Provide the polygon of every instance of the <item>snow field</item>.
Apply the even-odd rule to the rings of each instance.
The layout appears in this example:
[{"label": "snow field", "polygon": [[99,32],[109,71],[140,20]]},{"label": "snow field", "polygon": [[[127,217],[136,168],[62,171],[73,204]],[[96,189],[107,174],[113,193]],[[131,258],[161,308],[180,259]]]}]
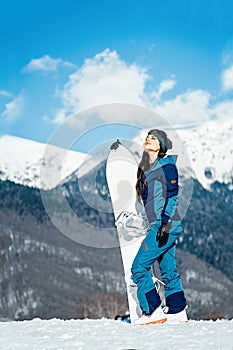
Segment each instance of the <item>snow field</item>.
[{"label": "snow field", "polygon": [[0,350],[93,350],[156,350],[177,350],[190,349],[233,350],[233,320],[203,321],[190,321],[186,324],[171,325],[167,324],[143,326],[135,326],[119,321],[103,319],[99,320],[63,320],[55,319],[47,320],[36,319],[29,321],[0,322]]}]

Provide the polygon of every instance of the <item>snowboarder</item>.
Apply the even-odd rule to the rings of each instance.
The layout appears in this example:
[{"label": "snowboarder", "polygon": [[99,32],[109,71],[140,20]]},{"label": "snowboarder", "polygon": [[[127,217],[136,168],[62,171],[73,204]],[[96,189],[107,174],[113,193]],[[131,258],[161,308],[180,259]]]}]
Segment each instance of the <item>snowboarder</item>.
[{"label": "snowboarder", "polygon": [[[133,322],[136,324],[149,324],[162,323],[170,320],[179,321],[187,321],[186,306],[186,301],[180,277],[176,269],[176,260],[175,255],[176,241],[181,231],[181,219],[177,209],[178,185],[178,175],[177,168],[175,164],[176,156],[166,155],[168,149],[172,149],[172,143],[164,131],[154,129],[149,131],[144,143],[144,150],[138,170],[138,177],[136,185],[137,197],[138,201],[143,201],[149,224],[149,228],[147,234],[140,247],[132,265],[132,277],[133,281],[138,287],[137,295],[142,311],[142,316]],[[165,285],[165,290],[166,308],[162,308],[161,304],[161,300],[151,277],[151,267],[156,260],[158,261],[162,279]]]}]

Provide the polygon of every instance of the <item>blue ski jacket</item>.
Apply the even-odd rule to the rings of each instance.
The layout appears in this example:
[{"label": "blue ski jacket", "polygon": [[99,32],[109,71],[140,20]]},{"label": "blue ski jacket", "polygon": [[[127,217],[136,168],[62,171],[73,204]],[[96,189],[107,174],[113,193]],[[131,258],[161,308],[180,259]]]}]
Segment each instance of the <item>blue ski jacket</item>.
[{"label": "blue ski jacket", "polygon": [[[140,189],[142,201],[143,201],[148,220],[150,224],[157,222],[167,223],[169,219],[173,220],[180,221],[180,217],[177,209],[178,189],[179,191],[178,178],[178,173],[177,168],[175,163],[178,156],[172,156],[170,155],[163,158],[157,158],[149,170],[145,171],[142,175],[142,179],[140,183]],[[140,168],[138,171],[138,176],[139,174]]]}]

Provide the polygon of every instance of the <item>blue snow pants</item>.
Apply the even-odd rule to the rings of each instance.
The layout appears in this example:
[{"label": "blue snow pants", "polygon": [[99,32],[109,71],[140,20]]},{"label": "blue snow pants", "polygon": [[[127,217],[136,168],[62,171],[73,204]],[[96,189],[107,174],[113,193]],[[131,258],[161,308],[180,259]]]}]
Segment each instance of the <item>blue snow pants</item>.
[{"label": "blue snow pants", "polygon": [[156,238],[157,232],[160,226],[161,222],[156,222],[151,225],[144,240],[141,245],[132,265],[132,278],[135,284],[136,283],[138,288],[137,295],[142,312],[149,315],[161,304],[161,301],[154,284],[151,274],[151,266],[156,260],[158,261],[162,280],[165,284],[165,292],[166,304],[169,309],[168,313],[176,313],[182,311],[186,305],[186,299],[185,299],[180,276],[177,272],[176,265],[175,251],[176,247],[176,241],[181,231],[181,225],[180,221],[173,221],[168,240],[166,244],[160,247],[158,245]]}]

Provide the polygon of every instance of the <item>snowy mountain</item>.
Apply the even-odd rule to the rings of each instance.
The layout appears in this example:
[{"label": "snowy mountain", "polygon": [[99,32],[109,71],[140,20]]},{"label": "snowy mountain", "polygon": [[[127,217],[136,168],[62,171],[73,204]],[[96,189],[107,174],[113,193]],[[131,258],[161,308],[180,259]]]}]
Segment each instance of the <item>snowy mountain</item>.
[{"label": "snowy mountain", "polygon": [[[39,190],[7,181],[0,181],[0,318],[19,319],[30,319],[34,317],[49,318],[57,317],[62,318],[95,318],[98,312],[103,312],[102,316],[111,317],[126,310],[124,281],[119,248],[99,249],[79,244],[66,237],[53,225],[44,208]],[[177,254],[178,270],[181,274],[189,306],[188,313],[191,318],[206,319],[217,317],[233,317],[233,277],[232,266],[233,252],[232,221],[231,216],[233,205],[230,201],[232,193],[224,184],[218,184],[214,191],[207,191],[196,181],[197,188],[194,188],[194,197],[183,223],[184,233],[178,243],[178,249]],[[95,227],[94,236],[100,239],[101,228],[115,227],[112,212],[101,212],[102,205],[98,194],[93,191],[93,175],[88,173],[82,181],[85,191],[80,195],[76,173],[71,179],[60,188],[49,191],[54,207],[55,213],[67,220],[67,214],[64,210],[60,211],[56,198],[56,191],[63,189],[71,207],[81,220],[73,229],[81,237],[90,237],[90,225]],[[98,174],[97,189],[107,203],[107,195],[105,190],[104,163]],[[106,316],[102,303],[111,305]],[[86,200],[88,192],[92,202]],[[93,208],[90,203],[96,204]]]},{"label": "snowy mountain", "polygon": [[[104,160],[107,156],[107,152],[101,150],[98,154],[89,156],[83,153],[72,151],[68,151],[63,163],[63,156],[64,150],[60,148],[21,138],[6,135],[0,138],[0,180],[8,180],[31,187],[46,189],[50,189],[62,182],[71,174],[78,169],[78,177],[84,176]],[[208,189],[213,182],[217,181],[232,186],[233,172],[233,121],[223,122],[213,120],[195,127],[187,128],[180,128],[175,131],[171,130],[167,131],[174,144],[174,152],[178,151],[178,165],[181,171],[186,176],[192,176],[200,182],[204,188]],[[132,142],[123,141],[123,143],[133,151],[138,161],[139,161],[142,151],[142,144],[146,134],[143,132],[135,136]],[[53,178],[50,172],[54,170],[57,173],[61,171],[60,179]],[[48,173],[40,179],[40,172],[41,168],[48,168]]]},{"label": "snowy mountain", "polygon": [[35,319],[31,321],[0,323],[1,344],[3,350],[36,350],[40,349],[53,350],[114,350],[153,350],[157,348],[161,350],[187,350],[191,349],[206,350],[211,350],[215,349],[228,350],[232,349],[233,325],[233,321],[221,320],[215,322],[211,321],[190,321],[186,324],[170,325],[165,323],[161,325],[139,326],[135,326],[119,321],[104,319],[92,320],[88,319],[84,320],[70,320],[66,321],[57,319],[47,320]]},{"label": "snowy mountain", "polygon": [[212,183],[216,181],[233,186],[233,121],[231,120],[226,122],[213,120],[215,121],[210,121],[197,127],[189,129],[182,129],[178,130],[178,135],[183,139],[188,152],[192,168],[198,180],[204,188],[209,188]]},{"label": "snowy mountain", "polygon": [[12,136],[5,135],[0,137],[0,180],[9,180],[19,184],[26,185],[26,186],[47,189],[55,187],[58,183],[50,174],[42,179],[40,177],[41,166],[47,166],[47,167],[61,172],[61,181],[69,175],[76,169],[79,167],[86,155],[86,154],[80,152],[68,151],[63,163],[61,165],[61,158],[64,154],[64,150],[58,147],[37,142],[30,140]]},{"label": "snowy mountain", "polygon": [[[167,130],[167,133],[173,142],[173,149],[167,153],[178,154],[178,165],[180,174],[186,178],[191,176],[199,181],[204,188],[209,189],[212,183],[216,181],[227,184],[231,187],[233,183],[233,121],[229,121],[225,122],[213,120],[194,127],[181,127],[174,130],[173,129]],[[141,132],[134,137],[135,145],[131,147],[135,154],[141,154],[142,150],[139,151],[140,147],[136,146],[142,144],[147,133]]]},{"label": "snowy mountain", "polygon": [[[94,226],[97,234],[100,227],[113,228],[114,223],[105,175],[105,154],[90,158],[82,164],[85,154],[70,151],[70,159],[62,171],[61,182],[46,181],[40,185],[40,168],[46,161],[49,169],[62,170],[59,161],[65,150],[52,147],[57,157],[43,159],[45,145],[9,136],[5,136],[0,138],[0,278],[0,317],[12,319],[30,319],[34,317],[50,318],[55,317],[65,318],[85,316],[87,311],[79,310],[88,300],[90,305],[96,305],[97,298],[109,297],[109,293],[117,292],[120,296],[110,295],[114,300],[120,297],[125,300],[125,291],[119,249],[95,249],[77,244],[60,233],[50,220],[44,208],[41,198],[40,188],[47,189],[53,203],[55,214],[67,219],[67,212],[59,212],[60,205],[56,198],[57,191],[64,195],[73,211],[79,216],[82,222]],[[189,315],[194,318],[229,317],[233,316],[232,303],[233,274],[232,270],[233,248],[232,214],[233,208],[231,184],[232,168],[232,147],[231,143],[232,131],[231,123],[219,125],[214,121],[192,129],[180,129],[180,135],[186,144],[188,153],[198,181],[194,180],[192,199],[186,216],[183,221],[184,232],[178,243],[178,267],[183,277],[185,291],[189,301]],[[85,238],[89,234],[88,225],[80,224],[73,229]],[[135,154],[139,159],[138,149],[133,149],[135,142],[129,142]],[[92,307],[88,317],[92,317],[94,311]],[[118,307],[125,304],[119,299]],[[217,167],[220,160],[222,167]]]}]

